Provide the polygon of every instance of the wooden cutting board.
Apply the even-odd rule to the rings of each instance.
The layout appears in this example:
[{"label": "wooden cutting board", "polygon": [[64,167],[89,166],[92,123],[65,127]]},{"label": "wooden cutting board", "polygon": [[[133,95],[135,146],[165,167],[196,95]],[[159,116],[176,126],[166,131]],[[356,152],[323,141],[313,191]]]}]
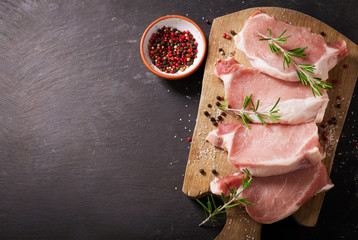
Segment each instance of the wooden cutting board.
[{"label": "wooden cutting board", "polygon": [[[329,72],[329,82],[333,83],[333,88],[329,93],[329,102],[324,119],[325,129],[320,123],[320,135],[324,130],[329,140],[319,139],[327,155],[323,161],[330,173],[337,145],[349,106],[358,74],[358,47],[354,43],[332,28],[316,19],[301,13],[288,9],[272,7],[263,7],[247,9],[214,19],[209,37],[208,52],[202,86],[202,90],[199,108],[189,156],[182,190],[188,196],[194,198],[201,197],[210,193],[210,182],[216,177],[221,177],[237,171],[227,160],[227,154],[222,150],[213,148],[205,139],[208,133],[215,128],[208,118],[202,113],[206,110],[213,116],[217,116],[219,111],[215,105],[216,96],[222,96],[224,91],[222,81],[212,75],[216,62],[220,59],[225,59],[232,54],[240,63],[250,66],[244,54],[235,47],[233,39],[229,40],[222,38],[223,33],[230,35],[231,29],[237,33],[241,30],[246,20],[257,10],[263,10],[281,20],[297,26],[310,27],[314,33],[322,34],[327,42],[332,42],[342,40],[346,41],[351,54]],[[228,211],[226,223],[223,230],[216,239],[247,239],[247,235],[260,240],[261,225],[253,221],[242,208],[238,207]],[[315,226],[317,221],[323,200],[325,194],[319,194],[301,207],[293,216],[299,224],[307,226]],[[241,122],[231,114],[224,118],[224,122]],[[224,49],[225,55],[220,55],[218,48]],[[332,118],[336,119],[336,125],[331,124]],[[204,170],[204,174],[199,173],[200,168]],[[212,172],[214,168],[217,172],[215,176]],[[207,104],[212,104],[212,108],[208,108]],[[336,108],[339,103],[341,108]]]}]

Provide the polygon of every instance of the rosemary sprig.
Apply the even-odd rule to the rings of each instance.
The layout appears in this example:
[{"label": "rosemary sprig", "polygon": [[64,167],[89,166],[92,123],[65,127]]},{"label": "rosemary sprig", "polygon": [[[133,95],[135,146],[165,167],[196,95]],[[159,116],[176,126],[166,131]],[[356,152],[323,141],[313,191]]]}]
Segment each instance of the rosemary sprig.
[{"label": "rosemary sprig", "polygon": [[230,196],[226,198],[222,192],[221,195],[221,199],[224,204],[217,207],[212,194],[207,197],[207,206],[198,199],[195,200],[204,208],[206,219],[199,224],[200,227],[210,220],[213,224],[215,222],[220,224],[216,215],[227,212],[231,208],[241,204],[255,205],[255,204],[247,201],[248,197],[243,198],[239,198],[240,194],[251,184],[252,178],[250,173],[248,169],[242,169],[247,174],[243,177],[242,186],[238,189],[236,188],[232,189],[225,183],[230,192]]},{"label": "rosemary sprig", "polygon": [[[273,123],[278,123],[281,117],[280,115],[277,115],[279,109],[275,109],[278,104],[280,100],[280,98],[278,98],[278,99],[272,108],[267,112],[259,112],[258,110],[260,102],[258,98],[256,105],[253,103],[252,98],[253,94],[249,95],[251,96],[246,96],[243,103],[242,109],[233,109],[228,107],[228,103],[225,97],[224,95],[224,97],[225,105],[219,105],[218,107],[223,110],[230,110],[236,112],[241,118],[245,126],[249,129],[250,129],[249,125],[247,124],[254,121],[248,114],[254,113],[255,115],[263,125],[267,125],[266,121],[264,120],[269,120]],[[251,104],[251,107],[248,106]]]},{"label": "rosemary sprig", "polygon": [[293,60],[293,56],[297,57],[301,57],[305,58],[307,56],[304,52],[307,47],[288,50],[283,49],[278,43],[285,44],[287,39],[293,35],[291,35],[284,37],[282,36],[286,33],[287,29],[282,32],[278,38],[273,38],[272,36],[271,29],[267,29],[270,37],[267,37],[260,33],[256,33],[263,38],[258,39],[261,41],[268,41],[271,52],[275,53],[278,55],[283,55],[283,69],[285,69],[285,66],[289,67],[292,62],[296,68],[297,75],[299,79],[305,86],[309,84],[311,88],[314,97],[322,95],[321,89],[328,90],[332,88],[331,84],[324,81],[320,78],[314,77],[315,65],[309,64],[298,64]]},{"label": "rosemary sprig", "polygon": [[312,76],[314,69],[315,71],[315,66],[310,64],[297,64],[293,61],[294,64],[296,68],[296,70],[298,77],[302,83],[305,86],[309,84],[311,88],[314,97],[316,97],[316,95],[321,96],[322,96],[322,94],[321,89],[325,89],[328,90],[332,88],[332,85],[329,83],[324,81],[323,82],[321,78],[317,78]]}]

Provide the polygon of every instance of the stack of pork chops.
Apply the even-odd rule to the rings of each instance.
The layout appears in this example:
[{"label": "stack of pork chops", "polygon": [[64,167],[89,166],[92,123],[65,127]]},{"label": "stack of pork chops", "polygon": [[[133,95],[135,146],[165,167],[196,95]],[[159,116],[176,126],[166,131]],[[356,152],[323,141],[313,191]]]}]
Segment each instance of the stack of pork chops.
[{"label": "stack of pork chops", "polygon": [[[348,55],[348,49],[344,41],[328,44],[324,40],[322,36],[312,33],[309,28],[301,27],[296,27],[278,20],[262,11],[258,11],[247,20],[242,30],[235,38],[236,45],[246,56],[252,67],[241,65],[234,58],[230,58],[217,64],[214,74],[223,80],[226,100],[231,109],[241,109],[246,96],[252,95],[253,102],[260,100],[258,112],[266,112],[274,106],[276,101],[280,98],[277,108],[281,117],[277,124],[267,121],[267,125],[263,125],[254,113],[248,115],[252,120],[250,128],[234,123],[226,123],[222,124],[207,136],[207,140],[215,146],[228,151],[228,161],[240,170],[247,168],[253,177],[251,185],[242,193],[241,197],[249,197],[249,201],[256,204],[245,206],[248,213],[254,220],[260,223],[272,223],[280,220],[294,213],[304,203],[313,196],[334,187],[321,160],[326,156],[319,142],[318,129],[316,124],[322,121],[329,99],[325,90],[321,88],[322,96],[315,96],[309,86],[304,86],[298,77],[295,66],[283,68],[283,56],[272,52],[267,41],[261,41],[258,33],[265,34],[269,28],[273,37],[278,36],[285,30],[290,36],[284,45],[285,49],[305,48],[306,58],[294,57],[294,61],[299,64],[310,64],[315,65],[314,77],[320,78],[324,81],[328,79],[328,71],[334,67],[337,63]],[[216,178],[211,183],[211,191],[215,194],[231,195],[227,185],[232,188],[237,188],[241,186],[244,173],[239,171],[220,179]]]}]

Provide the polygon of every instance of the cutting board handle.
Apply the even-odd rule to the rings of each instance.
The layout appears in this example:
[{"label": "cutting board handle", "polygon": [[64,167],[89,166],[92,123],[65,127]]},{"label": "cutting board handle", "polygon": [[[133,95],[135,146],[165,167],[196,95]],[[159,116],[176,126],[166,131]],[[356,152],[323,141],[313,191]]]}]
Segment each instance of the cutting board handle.
[{"label": "cutting board handle", "polygon": [[251,239],[260,240],[262,224],[258,223],[251,219],[244,209],[245,208],[239,207],[235,207],[230,209],[227,213],[227,217],[225,225],[223,229],[219,235],[214,240],[242,240]]}]

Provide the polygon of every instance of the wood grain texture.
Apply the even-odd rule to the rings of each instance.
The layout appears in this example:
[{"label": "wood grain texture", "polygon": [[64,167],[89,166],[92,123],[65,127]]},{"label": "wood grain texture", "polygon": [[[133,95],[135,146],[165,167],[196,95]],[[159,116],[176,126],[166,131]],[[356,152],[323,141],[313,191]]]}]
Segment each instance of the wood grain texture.
[{"label": "wood grain texture", "polygon": [[[238,171],[227,160],[227,154],[205,142],[205,138],[209,132],[215,128],[203,113],[204,109],[208,111],[216,117],[218,110],[215,105],[216,100],[215,97],[224,93],[222,81],[212,75],[216,63],[218,59],[226,59],[231,53],[240,63],[250,66],[244,54],[235,47],[233,40],[227,40],[222,37],[223,32],[229,34],[231,30],[238,32],[242,29],[246,19],[257,10],[261,9],[281,20],[286,21],[296,26],[301,26],[310,27],[312,31],[319,34],[323,31],[326,42],[332,42],[342,40],[346,41],[350,51],[350,55],[329,72],[329,77],[328,81],[338,80],[338,83],[333,84],[333,88],[329,93],[330,100],[324,118],[325,128],[320,127],[320,132],[325,131],[329,141],[319,140],[327,155],[323,161],[327,167],[327,171],[330,173],[338,141],[350,103],[357,77],[358,61],[358,49],[356,45],[344,36],[325,24],[316,19],[301,13],[288,9],[269,7],[261,7],[248,9],[214,19],[210,34],[207,58],[203,80],[202,91],[196,124],[184,179],[183,192],[190,197],[195,198],[208,194],[210,190],[209,184],[215,177],[210,171],[215,168],[218,172],[216,177],[222,177],[226,175]],[[314,226],[317,221],[324,196],[324,194],[319,194],[302,206],[298,212],[293,215],[298,223],[308,226]],[[225,118],[224,122],[241,122],[235,117],[231,115]],[[337,125],[327,124],[334,116],[337,121]],[[222,48],[226,54],[225,56],[220,55],[218,49]],[[198,169],[204,169],[206,174],[200,174]],[[207,106],[210,102],[214,107],[209,109]],[[343,67],[346,63],[350,67],[346,69]],[[336,99],[338,95],[342,98],[340,100]],[[339,102],[340,108],[335,107]]]},{"label": "wood grain texture", "polygon": [[236,207],[231,209],[227,212],[227,216],[226,223],[222,231],[215,239],[215,240],[242,239],[260,239],[261,229],[262,225],[256,222],[250,218],[243,207]]}]

